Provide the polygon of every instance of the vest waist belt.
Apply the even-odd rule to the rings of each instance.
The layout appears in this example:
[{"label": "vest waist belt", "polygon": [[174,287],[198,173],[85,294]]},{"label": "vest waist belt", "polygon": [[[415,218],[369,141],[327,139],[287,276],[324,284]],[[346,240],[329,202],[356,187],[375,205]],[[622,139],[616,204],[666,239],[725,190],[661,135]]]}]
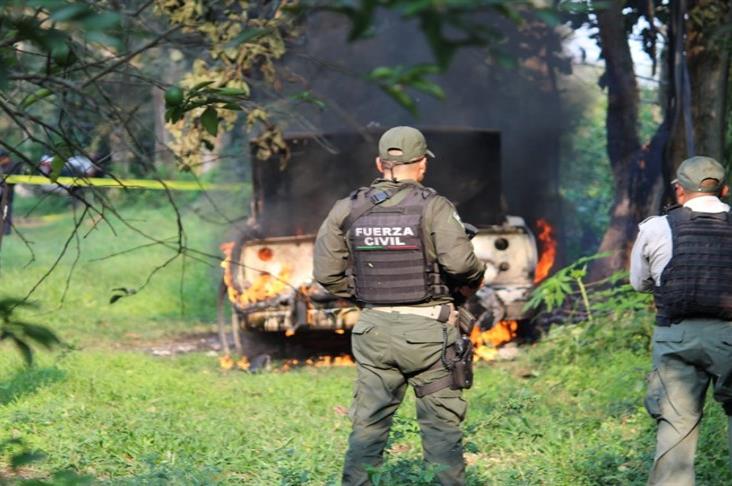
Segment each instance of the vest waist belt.
[{"label": "vest waist belt", "polygon": [[376,306],[366,307],[369,309],[384,312],[392,312],[402,314],[407,314],[416,315],[438,320],[442,322],[448,322],[455,310],[454,304],[450,303],[431,306]]}]

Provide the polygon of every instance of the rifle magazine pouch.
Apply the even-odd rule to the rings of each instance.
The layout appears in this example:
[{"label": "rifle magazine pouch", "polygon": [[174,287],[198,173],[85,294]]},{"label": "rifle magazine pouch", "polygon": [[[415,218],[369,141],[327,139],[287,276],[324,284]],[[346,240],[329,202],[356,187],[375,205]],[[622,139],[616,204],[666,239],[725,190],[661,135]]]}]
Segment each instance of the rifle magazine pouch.
[{"label": "rifle magazine pouch", "polygon": [[[460,333],[465,336],[470,336],[473,328],[477,319],[472,313],[462,306],[458,308],[458,315],[457,322],[459,329]],[[472,347],[471,350],[472,353]]]}]

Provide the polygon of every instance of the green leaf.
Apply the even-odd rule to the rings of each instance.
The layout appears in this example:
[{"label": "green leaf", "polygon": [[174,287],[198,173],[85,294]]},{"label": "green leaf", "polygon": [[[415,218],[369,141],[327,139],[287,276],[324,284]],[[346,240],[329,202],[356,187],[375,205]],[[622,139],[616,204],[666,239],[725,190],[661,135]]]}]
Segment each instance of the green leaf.
[{"label": "green leaf", "polygon": [[78,20],[93,14],[93,10],[88,6],[82,3],[73,3],[56,11],[51,14],[50,19],[54,21],[69,21]]},{"label": "green leaf", "polygon": [[166,109],[165,116],[165,120],[170,123],[175,123],[182,119],[184,115],[184,112],[181,106],[173,106]]},{"label": "green leaf", "polygon": [[395,73],[398,68],[399,67],[395,68],[382,66],[373,69],[369,75],[369,78],[374,79],[384,79],[394,77]]},{"label": "green leaf", "polygon": [[119,26],[121,16],[115,12],[106,11],[98,14],[89,16],[84,19],[82,23],[82,27],[87,30],[92,30],[100,31],[109,30]]},{"label": "green leaf", "polygon": [[303,91],[292,96],[293,100],[312,104],[316,106],[321,109],[325,109],[326,103],[312,94],[310,91]]},{"label": "green leaf", "polygon": [[269,29],[254,28],[245,30],[232,39],[227,45],[227,47],[236,47],[242,44],[251,42],[271,32]]},{"label": "green leaf", "polygon": [[417,109],[416,104],[412,97],[408,94],[402,89],[398,87],[394,86],[384,86],[382,89],[389,95],[398,103],[407,110],[411,113],[415,115],[417,114]]},{"label": "green leaf", "polygon": [[443,20],[440,14],[435,12],[422,15],[421,25],[421,29],[427,40],[434,57],[438,64],[442,69],[446,69],[455,54],[457,47],[453,42],[445,38],[442,33],[442,28]]},{"label": "green leaf", "polygon": [[558,14],[554,11],[546,9],[536,10],[535,13],[536,17],[542,21],[548,26],[553,28],[559,26],[561,22]]},{"label": "green leaf", "polygon": [[65,164],[65,159],[55,154],[51,163],[51,172],[48,177],[54,182],[58,179]]},{"label": "green leaf", "polygon": [[413,16],[421,12],[432,8],[433,4],[433,0],[412,0],[404,4],[401,9],[402,14],[409,17]]},{"label": "green leaf", "polygon": [[209,106],[203,113],[200,118],[201,123],[205,130],[214,137],[217,136],[218,130],[219,120],[216,108]]},{"label": "green leaf", "polygon": [[409,69],[408,73],[410,77],[422,77],[428,74],[438,74],[442,71],[438,65],[424,63],[413,66]]},{"label": "green leaf", "polygon": [[206,81],[200,82],[193,86],[190,91],[192,92],[196,92],[200,91],[204,88],[209,86],[215,83],[216,82],[212,80],[208,80]]},{"label": "green leaf", "polygon": [[47,9],[51,10],[55,10],[68,4],[67,0],[25,0],[25,5],[29,7],[38,7]]},{"label": "green leaf", "polygon": [[122,41],[117,37],[107,34],[103,32],[95,31],[91,31],[86,33],[86,38],[88,42],[102,44],[119,50],[124,47]]},{"label": "green leaf", "polygon": [[216,90],[219,94],[226,96],[242,96],[247,97],[251,94],[248,88],[243,88],[223,87]]},{"label": "green leaf", "polygon": [[46,88],[41,88],[36,91],[28,95],[21,101],[20,106],[22,109],[26,109],[35,103],[49,96],[53,95],[52,91]]},{"label": "green leaf", "polygon": [[352,24],[351,32],[349,34],[348,41],[351,42],[361,38],[368,37],[373,29],[374,19],[373,19],[377,5],[378,0],[361,0],[361,10],[353,9],[348,14]]},{"label": "green leaf", "polygon": [[445,99],[445,93],[443,89],[437,84],[427,80],[419,79],[420,80],[415,80],[410,83],[411,86],[416,89],[432,96],[439,99]]}]

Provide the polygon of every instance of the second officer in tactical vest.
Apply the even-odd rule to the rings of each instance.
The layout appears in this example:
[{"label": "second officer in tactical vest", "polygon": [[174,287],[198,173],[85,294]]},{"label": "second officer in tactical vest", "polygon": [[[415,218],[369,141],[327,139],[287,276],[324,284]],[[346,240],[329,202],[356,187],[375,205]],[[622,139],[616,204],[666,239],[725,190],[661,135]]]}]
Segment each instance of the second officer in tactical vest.
[{"label": "second officer in tactical vest", "polygon": [[437,476],[443,485],[464,485],[464,467],[461,425],[467,408],[460,389],[449,385],[449,372],[444,363],[445,347],[450,349],[459,337],[450,317],[455,314],[450,290],[466,294],[480,285],[485,267],[476,257],[455,208],[448,200],[420,184],[427,169],[427,157],[432,155],[421,132],[411,127],[394,127],[380,138],[376,167],[384,177],[338,201],[320,228],[315,245],[314,270],[316,279],[333,294],[354,298],[362,308],[361,317],[352,332],[352,349],[357,362],[357,379],[351,411],[352,427],[343,473],[343,485],[369,484],[367,467],[380,465],[392,420],[409,384],[415,388],[418,421],[421,429],[425,462],[439,470]]},{"label": "second officer in tactical vest", "polygon": [[679,167],[673,184],[678,206],[663,216],[650,218],[641,223],[639,234],[632,251],[630,275],[631,284],[639,291],[653,291],[657,308],[657,318],[653,338],[653,371],[650,376],[645,406],[658,425],[656,451],[648,485],[691,486],[695,484],[694,458],[707,388],[712,385],[715,399],[721,403],[727,415],[730,450],[732,454],[732,217],[729,206],[718,199],[728,195],[724,168],[716,161],[708,157],[694,157],[684,161]]}]

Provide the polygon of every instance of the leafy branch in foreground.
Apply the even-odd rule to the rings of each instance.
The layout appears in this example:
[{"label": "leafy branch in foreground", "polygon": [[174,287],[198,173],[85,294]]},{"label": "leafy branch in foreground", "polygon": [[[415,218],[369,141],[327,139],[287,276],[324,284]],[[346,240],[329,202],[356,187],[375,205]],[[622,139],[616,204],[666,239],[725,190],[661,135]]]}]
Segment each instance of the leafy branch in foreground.
[{"label": "leafy branch in foreground", "polygon": [[24,479],[18,480],[16,475],[21,474],[23,468],[39,462],[46,458],[46,454],[37,450],[28,449],[24,441],[18,438],[11,438],[6,440],[0,441],[0,456],[9,466],[9,470],[13,474],[0,473],[0,485],[11,485],[9,484],[28,486],[80,486],[93,484],[93,478],[89,476],[81,475],[72,470],[56,470],[48,479]]},{"label": "leafy branch in foreground", "polygon": [[56,346],[62,344],[60,340],[49,328],[35,324],[28,323],[15,319],[13,313],[18,308],[27,307],[34,307],[34,305],[23,300],[8,298],[0,298],[0,341],[10,340],[14,344],[21,354],[27,365],[32,365],[33,361],[33,352],[32,345],[39,345],[49,350]]},{"label": "leafy branch in foreground", "polygon": [[583,257],[556,272],[553,276],[546,279],[535,289],[526,305],[526,309],[539,310],[550,313],[559,313],[562,318],[586,320],[591,322],[598,316],[618,316],[627,312],[641,312],[650,308],[652,299],[649,294],[637,293],[627,282],[627,272],[617,272],[605,279],[589,283],[585,282],[588,264],[592,261],[608,257],[607,252]]}]

